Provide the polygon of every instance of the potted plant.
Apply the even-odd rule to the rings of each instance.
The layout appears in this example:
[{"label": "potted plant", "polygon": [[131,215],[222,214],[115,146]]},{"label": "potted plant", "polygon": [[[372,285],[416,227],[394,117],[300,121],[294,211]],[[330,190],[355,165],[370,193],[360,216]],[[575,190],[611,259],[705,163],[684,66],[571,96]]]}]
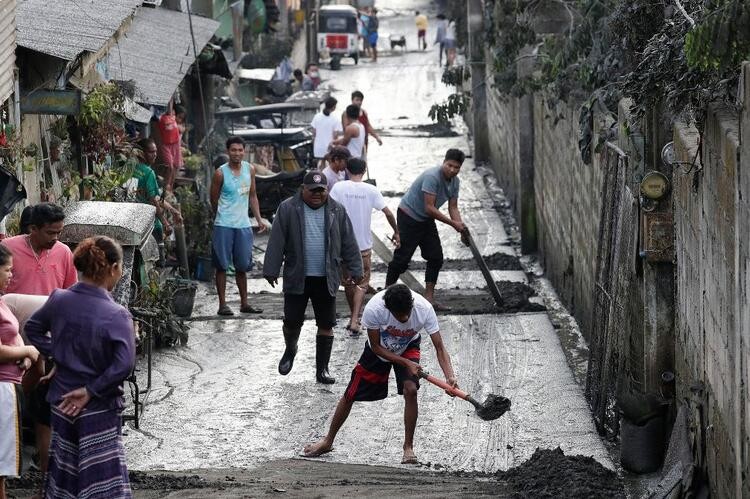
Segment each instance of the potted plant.
[{"label": "potted plant", "polygon": [[184,163],[185,175],[190,178],[194,178],[205,163],[205,157],[199,154],[188,154],[184,159]]},{"label": "potted plant", "polygon": [[213,281],[213,268],[211,258],[211,231],[206,228],[212,218],[212,213],[208,204],[202,201],[198,195],[190,187],[182,186],[175,189],[175,195],[179,203],[185,229],[189,264],[191,268],[195,269],[195,278],[202,281]]}]

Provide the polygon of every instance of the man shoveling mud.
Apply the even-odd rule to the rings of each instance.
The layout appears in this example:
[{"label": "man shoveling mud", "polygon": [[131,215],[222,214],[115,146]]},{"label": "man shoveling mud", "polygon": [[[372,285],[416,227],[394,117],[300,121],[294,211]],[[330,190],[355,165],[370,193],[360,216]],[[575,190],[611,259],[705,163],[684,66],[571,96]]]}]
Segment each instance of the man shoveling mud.
[{"label": "man shoveling mud", "polygon": [[404,417],[405,433],[402,464],[414,464],[418,462],[413,449],[413,439],[418,415],[417,392],[419,388],[421,329],[429,334],[436,351],[437,360],[450,386],[458,387],[448,353],[443,344],[436,315],[433,308],[426,299],[410,290],[404,284],[396,284],[378,293],[369,301],[364,310],[362,322],[368,333],[368,338],[361,356],[352,373],[350,382],[337,406],[327,436],[320,441],[306,446],[303,452],[304,457],[317,457],[332,450],[335,437],[347,418],[355,401],[372,401],[385,399],[388,392],[388,382],[391,366],[395,371],[398,393],[403,395],[405,400]]},{"label": "man shoveling mud", "polygon": [[[464,153],[457,149],[449,149],[446,153],[442,165],[429,168],[418,176],[400,202],[397,214],[397,222],[402,244],[394,252],[393,258],[388,267],[385,286],[393,284],[407,268],[415,251],[419,246],[422,257],[426,260],[425,285],[425,298],[439,311],[449,311],[450,307],[437,303],[434,298],[434,293],[438,275],[443,263],[443,255],[441,242],[437,229],[436,220],[449,225],[462,235],[465,231],[466,227],[462,220],[458,207],[459,180],[458,176],[465,157]],[[448,216],[442,213],[439,208],[448,201]]]}]

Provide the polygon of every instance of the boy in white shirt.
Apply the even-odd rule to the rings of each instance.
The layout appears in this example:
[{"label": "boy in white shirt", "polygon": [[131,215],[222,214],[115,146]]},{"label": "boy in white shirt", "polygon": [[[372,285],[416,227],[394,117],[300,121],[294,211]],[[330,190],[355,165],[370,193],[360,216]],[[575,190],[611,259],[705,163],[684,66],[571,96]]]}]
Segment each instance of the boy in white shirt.
[{"label": "boy in white shirt", "polygon": [[362,181],[367,168],[366,162],[357,158],[350,158],[347,162],[346,170],[350,180],[337,182],[330,190],[330,197],[342,205],[350,218],[361,254],[363,263],[363,281],[358,285],[354,285],[349,276],[348,269],[343,268],[344,286],[351,314],[350,323],[345,327],[353,336],[360,333],[359,315],[370,280],[372,247],[371,219],[373,210],[382,211],[385,215],[394,232],[392,240],[397,249],[400,245],[400,238],[397,223],[394,215],[386,205],[383,196],[375,186]]},{"label": "boy in white shirt", "polygon": [[337,101],[334,97],[328,97],[324,103],[324,109],[316,114],[313,118],[311,125],[313,132],[313,153],[316,160],[318,160],[318,168],[322,170],[324,166],[323,162],[330,145],[337,138],[337,134],[343,132],[341,121],[331,113],[336,109]]},{"label": "boy in white shirt", "polygon": [[454,387],[458,386],[449,355],[442,342],[436,315],[432,306],[425,298],[413,292],[403,284],[396,284],[376,294],[365,307],[362,321],[368,332],[368,339],[358,363],[353,370],[350,382],[336,408],[327,436],[315,443],[305,446],[303,453],[304,457],[318,457],[332,450],[335,437],[347,418],[355,401],[374,401],[386,398],[388,391],[388,380],[391,368],[395,371],[398,393],[403,395],[405,400],[404,419],[405,431],[402,464],[418,464],[413,448],[413,438],[418,415],[417,394],[420,370],[420,332],[423,328],[429,335],[435,348],[438,361],[448,383]]}]

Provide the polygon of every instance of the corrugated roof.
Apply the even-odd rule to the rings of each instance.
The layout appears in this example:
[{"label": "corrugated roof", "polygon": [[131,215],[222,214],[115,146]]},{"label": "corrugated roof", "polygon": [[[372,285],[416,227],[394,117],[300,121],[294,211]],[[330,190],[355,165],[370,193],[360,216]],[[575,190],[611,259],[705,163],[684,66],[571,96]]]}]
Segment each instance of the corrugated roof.
[{"label": "corrugated roof", "polygon": [[17,42],[19,46],[67,60],[72,60],[82,51],[97,52],[108,41],[126,18],[134,13],[143,0],[19,0],[17,7]]},{"label": "corrugated roof", "polygon": [[16,43],[15,36],[15,0],[0,0],[0,105],[13,93],[14,88],[14,72]]},{"label": "corrugated roof", "polygon": [[[136,88],[135,100],[142,103],[157,105],[166,105],[180,82],[185,76],[194,61],[188,14],[161,8],[141,8],[137,13],[125,37],[121,38],[117,47],[111,49],[109,61],[109,75],[111,79],[125,81],[134,81]],[[221,24],[217,21],[193,15],[193,25],[197,50],[200,52]]]}]

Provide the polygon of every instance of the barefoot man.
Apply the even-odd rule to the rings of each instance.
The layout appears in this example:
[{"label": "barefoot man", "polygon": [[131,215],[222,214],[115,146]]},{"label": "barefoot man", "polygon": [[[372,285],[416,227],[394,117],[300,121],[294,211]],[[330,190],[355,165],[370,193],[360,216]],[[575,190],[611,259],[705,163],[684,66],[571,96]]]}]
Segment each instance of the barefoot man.
[{"label": "barefoot man", "polygon": [[361,324],[368,330],[368,338],[361,356],[352,373],[350,382],[336,408],[327,436],[320,441],[306,446],[303,453],[305,457],[316,457],[331,451],[336,435],[346,420],[355,401],[373,401],[385,399],[387,395],[389,374],[392,366],[395,372],[398,393],[404,396],[405,403],[404,416],[405,433],[402,464],[414,464],[418,462],[413,447],[413,439],[418,415],[417,392],[419,386],[421,329],[428,333],[436,351],[438,362],[448,383],[454,387],[458,386],[448,353],[443,344],[436,315],[432,306],[426,299],[410,290],[404,284],[396,284],[374,295],[365,308]]}]

